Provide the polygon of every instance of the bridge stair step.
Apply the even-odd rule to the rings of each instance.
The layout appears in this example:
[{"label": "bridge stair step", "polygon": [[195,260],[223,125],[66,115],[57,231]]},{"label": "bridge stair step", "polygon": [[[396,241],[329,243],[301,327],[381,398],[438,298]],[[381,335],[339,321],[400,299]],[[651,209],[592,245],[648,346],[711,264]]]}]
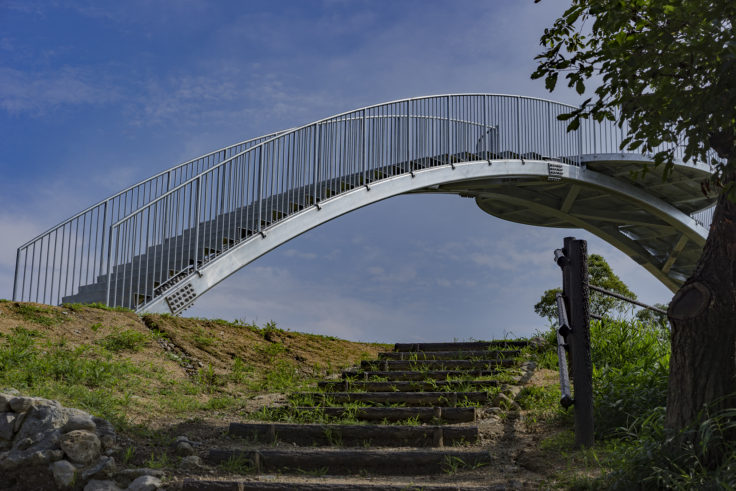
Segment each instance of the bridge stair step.
[{"label": "bridge stair step", "polygon": [[375,422],[400,422],[410,420],[420,423],[433,424],[455,424],[472,422],[476,420],[476,407],[455,407],[443,406],[421,407],[373,407],[369,406],[357,407],[303,406],[287,406],[282,408],[274,408],[274,413],[279,414],[285,417],[306,416],[310,413],[316,417],[337,420],[348,418],[358,421]]},{"label": "bridge stair step", "polygon": [[445,390],[457,392],[460,389],[466,390],[477,389],[487,389],[499,386],[499,381],[490,380],[449,381],[445,380],[426,382],[428,381],[361,381],[343,380],[341,381],[325,381],[317,383],[319,388],[326,391],[336,391],[347,392],[351,390],[370,392],[431,392],[439,390]]},{"label": "bridge stair step", "polygon": [[486,360],[419,360],[415,361],[403,360],[389,360],[367,361],[361,362],[360,368],[364,370],[402,371],[411,370],[421,371],[424,370],[452,370],[459,369],[482,370],[490,370],[502,366],[513,366],[516,362],[512,359],[488,359]]},{"label": "bridge stair step", "polygon": [[471,449],[457,449],[453,450],[439,449],[405,449],[388,451],[384,449],[320,448],[282,450],[276,447],[256,450],[218,449],[210,450],[204,461],[211,465],[218,465],[236,461],[241,461],[256,473],[298,473],[319,472],[331,475],[341,474],[351,475],[365,473],[377,475],[396,475],[439,474],[448,472],[453,464],[462,462],[462,466],[471,469],[490,464],[491,457],[488,451]]},{"label": "bridge stair step", "polygon": [[228,431],[229,435],[244,438],[249,442],[270,444],[279,442],[304,446],[364,447],[368,445],[375,447],[437,447],[473,443],[477,442],[479,434],[478,426],[405,426],[397,425],[391,426],[389,431],[385,425],[362,424],[358,425],[330,424],[247,423],[230,423]]},{"label": "bridge stair step", "polygon": [[522,340],[498,340],[485,342],[481,341],[467,342],[424,343],[395,343],[393,352],[422,351],[436,352],[439,351],[470,351],[487,350],[500,347],[509,348],[513,347],[518,348],[522,348],[528,345],[528,341]]},{"label": "bridge stair step", "polygon": [[520,355],[520,350],[489,350],[457,351],[430,351],[408,352],[384,352],[378,354],[379,360],[406,360],[410,361],[429,360],[459,360],[463,359],[470,360],[483,360],[513,357]]},{"label": "bridge stair step", "polygon": [[494,394],[484,391],[452,392],[436,392],[334,392],[324,393],[320,392],[310,393],[298,393],[291,397],[300,400],[310,400],[317,404],[328,404],[332,405],[358,402],[362,403],[407,406],[444,406],[455,407],[459,405],[490,402]]},{"label": "bridge stair step", "polygon": [[342,372],[342,377],[347,378],[360,379],[366,381],[378,379],[389,379],[393,381],[417,381],[434,380],[441,381],[461,377],[484,377],[493,376],[499,374],[498,370],[440,370],[418,371],[365,371],[353,369],[349,369]]}]

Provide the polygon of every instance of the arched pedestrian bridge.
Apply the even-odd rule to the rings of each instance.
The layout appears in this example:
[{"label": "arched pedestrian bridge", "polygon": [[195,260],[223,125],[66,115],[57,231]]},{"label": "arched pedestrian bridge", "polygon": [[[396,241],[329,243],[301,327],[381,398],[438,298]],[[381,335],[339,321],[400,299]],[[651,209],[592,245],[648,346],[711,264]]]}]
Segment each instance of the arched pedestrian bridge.
[{"label": "arched pedestrian bridge", "polygon": [[176,166],[128,188],[48,230],[18,249],[13,299],[45,303],[98,302],[146,311],[179,313],[193,303],[197,297],[255,259],[304,232],[355,209],[403,193],[452,193],[473,198],[481,209],[500,218],[532,225],[586,229],[623,251],[674,291],[693,270],[704,244],[713,200],[702,195],[699,182],[708,175],[707,165],[678,164],[665,182],[657,169],[636,180],[630,173],[652,163],[643,155],[619,153],[618,146],[626,131],[611,122],[585,122],[572,133],[556,118],[572,106],[527,97],[484,94],[462,94],[415,98],[376,105],[340,114],[307,125],[242,142]]}]

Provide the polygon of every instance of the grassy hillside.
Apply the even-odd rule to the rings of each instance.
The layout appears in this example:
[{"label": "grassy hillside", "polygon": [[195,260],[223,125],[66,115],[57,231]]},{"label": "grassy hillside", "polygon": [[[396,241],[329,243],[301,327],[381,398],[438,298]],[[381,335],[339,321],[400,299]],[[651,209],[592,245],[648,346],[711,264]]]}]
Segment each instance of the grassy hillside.
[{"label": "grassy hillside", "polygon": [[243,322],[181,318],[164,315],[139,315],[126,310],[112,310],[102,306],[70,304],[58,307],[27,303],[0,301],[0,388],[14,387],[25,394],[60,400],[64,405],[81,408],[112,421],[120,428],[141,425],[152,427],[174,424],[179,421],[201,418],[226,420],[245,416],[274,400],[268,395],[307,385],[315,379],[328,376],[386,349],[386,345],[352,342],[330,337],[280,330],[271,322],[262,327]]}]

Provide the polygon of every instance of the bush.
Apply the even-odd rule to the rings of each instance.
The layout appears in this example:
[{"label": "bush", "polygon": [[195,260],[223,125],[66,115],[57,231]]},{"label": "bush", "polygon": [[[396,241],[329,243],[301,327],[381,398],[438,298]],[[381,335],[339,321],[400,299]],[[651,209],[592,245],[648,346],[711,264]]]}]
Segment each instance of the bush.
[{"label": "bush", "polygon": [[669,365],[670,346],[667,338],[670,334],[658,323],[606,319],[591,322],[591,357],[593,365],[594,406],[597,438],[607,438],[619,435],[623,429],[631,430],[631,426],[647,417],[666,403],[667,384]]},{"label": "bush", "polygon": [[628,434],[629,441],[616,452],[612,470],[595,483],[603,488],[627,490],[642,489],[677,489],[681,490],[702,489],[736,489],[736,441],[732,438],[736,424],[736,410],[731,409],[712,415],[705,411],[699,421],[678,434],[669,433],[663,427],[665,408],[660,408],[641,421],[637,430]]}]

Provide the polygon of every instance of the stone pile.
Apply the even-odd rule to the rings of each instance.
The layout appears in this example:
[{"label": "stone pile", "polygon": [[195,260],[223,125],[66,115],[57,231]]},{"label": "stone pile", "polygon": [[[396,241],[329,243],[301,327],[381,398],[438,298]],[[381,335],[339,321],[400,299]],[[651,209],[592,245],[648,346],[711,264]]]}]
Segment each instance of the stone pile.
[{"label": "stone pile", "polygon": [[0,481],[0,489],[35,490],[80,490],[91,491],[127,489],[131,491],[153,490],[162,486],[158,477],[141,472],[137,475],[118,470],[113,455],[116,449],[116,437],[113,427],[109,422],[78,409],[64,407],[57,401],[34,397],[23,397],[14,389],[0,391]]}]

